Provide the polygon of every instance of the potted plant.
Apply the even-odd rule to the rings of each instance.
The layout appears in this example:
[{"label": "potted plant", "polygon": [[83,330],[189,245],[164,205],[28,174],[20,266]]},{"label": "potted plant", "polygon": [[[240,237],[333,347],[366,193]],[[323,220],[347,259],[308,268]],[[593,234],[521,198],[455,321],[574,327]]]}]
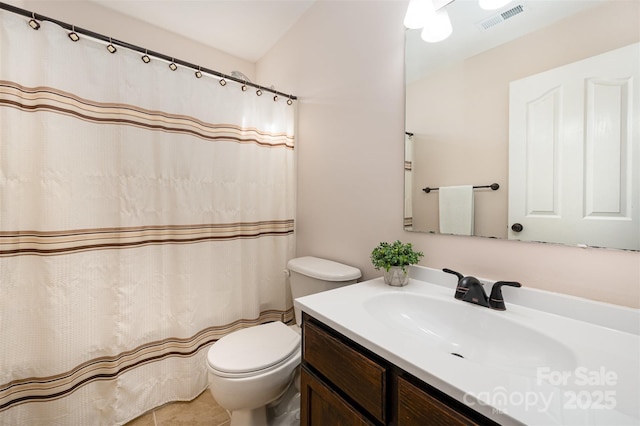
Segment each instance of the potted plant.
[{"label": "potted plant", "polygon": [[386,284],[394,286],[405,286],[408,282],[408,271],[406,266],[416,264],[424,254],[418,251],[414,251],[411,243],[403,243],[398,240],[392,243],[382,242],[372,251],[370,258],[376,270],[384,269],[384,278]]}]

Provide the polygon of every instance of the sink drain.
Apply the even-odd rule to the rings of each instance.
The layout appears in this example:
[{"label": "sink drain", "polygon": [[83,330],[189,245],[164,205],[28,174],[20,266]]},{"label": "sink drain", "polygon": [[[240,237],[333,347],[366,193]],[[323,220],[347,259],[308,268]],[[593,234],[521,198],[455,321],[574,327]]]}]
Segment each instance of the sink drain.
[{"label": "sink drain", "polygon": [[450,354],[464,359],[464,356],[460,354],[456,353],[452,353]]}]

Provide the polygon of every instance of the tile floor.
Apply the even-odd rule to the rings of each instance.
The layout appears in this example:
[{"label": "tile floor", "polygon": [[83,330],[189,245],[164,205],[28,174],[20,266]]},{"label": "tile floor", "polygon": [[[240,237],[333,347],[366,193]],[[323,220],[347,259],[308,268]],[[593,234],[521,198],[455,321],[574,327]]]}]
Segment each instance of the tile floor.
[{"label": "tile floor", "polygon": [[191,402],[176,402],[167,404],[143,415],[126,424],[125,426],[230,426],[230,418],[228,412],[217,404],[207,389]]}]

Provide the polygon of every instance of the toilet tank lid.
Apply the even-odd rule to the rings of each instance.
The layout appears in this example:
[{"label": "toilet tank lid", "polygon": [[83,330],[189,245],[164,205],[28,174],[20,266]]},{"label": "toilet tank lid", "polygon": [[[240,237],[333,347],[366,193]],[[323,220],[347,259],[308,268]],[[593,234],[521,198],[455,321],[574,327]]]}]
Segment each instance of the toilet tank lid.
[{"label": "toilet tank lid", "polygon": [[357,268],[340,263],[328,260],[310,256],[291,259],[286,266],[290,270],[312,278],[328,281],[348,281],[357,279],[361,277],[361,271]]}]

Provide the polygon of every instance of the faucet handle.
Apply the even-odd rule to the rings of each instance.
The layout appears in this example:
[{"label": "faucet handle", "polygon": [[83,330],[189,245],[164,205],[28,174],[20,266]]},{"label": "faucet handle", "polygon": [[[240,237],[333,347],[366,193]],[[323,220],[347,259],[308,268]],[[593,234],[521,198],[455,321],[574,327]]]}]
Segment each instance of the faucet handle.
[{"label": "faucet handle", "polygon": [[497,310],[506,310],[504,299],[502,293],[502,286],[520,287],[522,286],[519,282],[505,281],[498,281],[493,284],[492,290],[489,299],[489,304],[490,308]]},{"label": "faucet handle", "polygon": [[460,273],[447,268],[442,268],[443,272],[449,273],[457,276],[458,280],[454,297],[457,299],[462,300],[468,289],[467,283],[463,283],[465,277]]},{"label": "faucet handle", "polygon": [[442,271],[448,273],[453,274],[457,276],[459,280],[461,280],[465,277],[460,273],[447,268],[443,268]]}]

